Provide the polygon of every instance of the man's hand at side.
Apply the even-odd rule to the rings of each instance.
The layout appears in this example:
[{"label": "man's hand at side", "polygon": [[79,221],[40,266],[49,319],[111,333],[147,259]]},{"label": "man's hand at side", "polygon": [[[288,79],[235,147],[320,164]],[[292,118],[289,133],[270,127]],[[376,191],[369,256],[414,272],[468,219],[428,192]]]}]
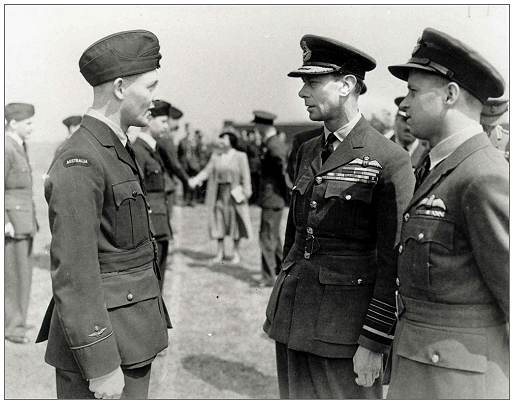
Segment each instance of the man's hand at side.
[{"label": "man's hand at side", "polygon": [[118,399],[120,398],[125,384],[124,380],[124,376],[120,366],[112,372],[100,377],[91,379],[89,381],[89,390],[94,393],[95,398],[100,399]]},{"label": "man's hand at side", "polygon": [[355,380],[356,384],[365,387],[371,387],[376,379],[379,377],[382,369],[382,354],[367,349],[361,346],[359,346],[353,358],[354,367],[354,371],[358,376]]}]

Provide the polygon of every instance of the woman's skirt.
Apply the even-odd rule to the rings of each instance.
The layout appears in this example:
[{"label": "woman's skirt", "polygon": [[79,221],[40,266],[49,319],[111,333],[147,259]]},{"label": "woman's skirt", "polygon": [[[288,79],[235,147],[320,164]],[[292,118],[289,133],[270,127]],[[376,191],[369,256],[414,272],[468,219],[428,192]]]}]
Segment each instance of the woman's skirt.
[{"label": "woman's skirt", "polygon": [[230,237],[235,240],[238,240],[243,237],[247,237],[247,232],[243,223],[237,214],[234,201],[231,195],[231,183],[218,183],[217,196],[214,208],[214,225],[216,228],[214,233]]}]

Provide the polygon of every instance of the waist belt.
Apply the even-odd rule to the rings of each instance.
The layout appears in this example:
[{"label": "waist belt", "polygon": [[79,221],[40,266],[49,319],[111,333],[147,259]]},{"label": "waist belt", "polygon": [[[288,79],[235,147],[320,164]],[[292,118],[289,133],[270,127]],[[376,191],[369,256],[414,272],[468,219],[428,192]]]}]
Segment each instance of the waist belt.
[{"label": "waist belt", "polygon": [[120,252],[98,253],[101,274],[102,273],[118,272],[138,267],[153,261],[156,256],[157,247],[154,240],[150,240],[133,249]]},{"label": "waist belt", "polygon": [[402,296],[397,294],[397,305],[398,317],[419,322],[442,326],[459,327],[486,327],[499,325],[505,323],[506,319],[500,309],[495,304],[448,304],[423,301]]},{"label": "waist belt", "polygon": [[320,237],[313,234],[308,234],[297,231],[295,234],[295,244],[297,248],[304,251],[304,258],[309,259],[313,254],[328,255],[336,255],[373,254],[375,250],[375,245],[371,243],[353,240],[328,237]]}]

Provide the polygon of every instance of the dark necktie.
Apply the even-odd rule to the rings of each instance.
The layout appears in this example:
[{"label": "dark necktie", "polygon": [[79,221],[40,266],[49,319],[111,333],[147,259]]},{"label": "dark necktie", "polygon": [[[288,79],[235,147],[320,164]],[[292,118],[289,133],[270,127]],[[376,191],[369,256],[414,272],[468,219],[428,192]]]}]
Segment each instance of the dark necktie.
[{"label": "dark necktie", "polygon": [[337,137],[333,134],[335,133],[330,133],[327,138],[322,148],[321,157],[322,163],[323,165],[328,158],[333,152],[334,150],[334,143],[337,139]]},{"label": "dark necktie", "polygon": [[135,153],[131,145],[129,140],[127,138],[127,141],[125,147],[126,149],[135,164],[136,160]]},{"label": "dark necktie", "polygon": [[428,175],[430,171],[430,165],[431,163],[429,154],[427,154],[420,165],[418,167],[415,172],[416,183],[415,184],[415,190],[418,189],[421,184],[425,179]]}]

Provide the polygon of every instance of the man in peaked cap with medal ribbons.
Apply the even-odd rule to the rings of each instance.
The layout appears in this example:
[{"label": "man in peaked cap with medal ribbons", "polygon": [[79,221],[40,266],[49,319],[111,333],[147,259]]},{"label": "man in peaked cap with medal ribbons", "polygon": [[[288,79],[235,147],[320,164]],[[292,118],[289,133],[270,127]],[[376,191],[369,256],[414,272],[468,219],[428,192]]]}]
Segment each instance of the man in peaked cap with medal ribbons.
[{"label": "man in peaked cap with medal ribbons", "polygon": [[416,190],[404,214],[398,253],[398,285],[397,312],[398,320],[393,347],[391,378],[388,399],[487,399],[509,398],[509,357],[507,324],[509,317],[509,190],[508,165],[502,153],[494,148],[480,125],[480,116],[484,103],[491,97],[500,97],[504,91],[503,79],[494,67],[478,53],[459,40],[432,28],[425,28],[407,64],[389,66],[390,73],[408,83],[408,94],[399,106],[407,113],[407,125],[415,136],[429,141],[431,150],[416,173]]},{"label": "man in peaked cap with medal ribbons", "polygon": [[57,398],[114,398],[137,399],[147,398],[151,365],[156,355],[168,346],[167,328],[171,327],[159,288],[159,275],[156,264],[156,246],[150,227],[147,197],[141,172],[126,134],[129,126],[142,127],[148,125],[153,93],[158,83],[157,69],[161,58],[159,41],[153,33],[143,30],[133,30],[114,34],[101,39],[86,49],[79,61],[80,72],[93,88],[94,98],[92,107],[87,111],[77,132],[67,140],[51,164],[45,184],[45,195],[49,208],[49,219],[52,236],[51,251],[51,269],[53,297],[44,319],[37,342],[48,340],[45,361],[56,368]]},{"label": "man in peaked cap with medal ribbons", "polygon": [[414,178],[408,153],[372,128],[359,112],[358,99],[367,89],[364,83],[365,73],[375,68],[375,61],[361,50],[332,39],[306,34],[301,40],[304,65],[288,75],[301,78],[304,84],[299,93],[305,104],[311,120],[325,123],[318,136],[302,144],[298,150],[284,248],[284,260],[268,303],[264,330],[275,342],[280,397],[296,399],[319,398],[327,399],[382,398],[381,378],[383,354],[388,352],[393,338],[396,262],[393,248],[398,236],[402,212],[412,195]]}]

